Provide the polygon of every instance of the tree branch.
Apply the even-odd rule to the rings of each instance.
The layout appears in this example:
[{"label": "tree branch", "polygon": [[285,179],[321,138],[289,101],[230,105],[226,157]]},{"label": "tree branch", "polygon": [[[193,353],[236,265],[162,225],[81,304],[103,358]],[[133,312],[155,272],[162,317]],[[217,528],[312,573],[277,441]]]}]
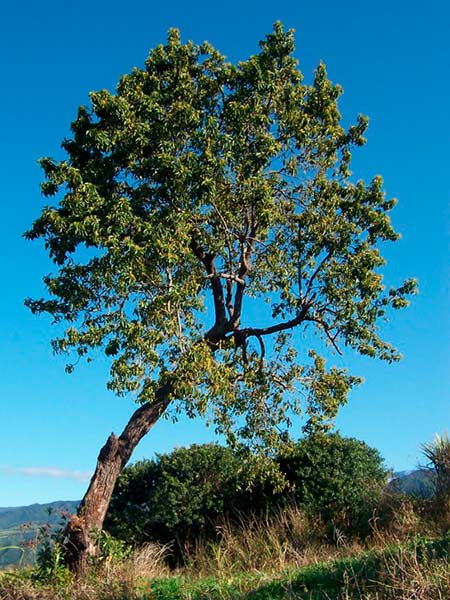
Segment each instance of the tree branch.
[{"label": "tree branch", "polygon": [[307,288],[305,294],[305,298],[307,298],[312,288],[313,283],[323,266],[331,257],[331,253],[329,252],[320,262],[313,274],[311,276],[309,280]]},{"label": "tree branch", "polygon": [[169,383],[160,386],[155,393],[155,399],[152,403],[146,402],[139,408],[133,414],[124,430],[118,439],[122,462],[122,466],[125,466],[139,440],[145,435],[166,409],[170,402],[173,386]]},{"label": "tree branch", "polygon": [[265,346],[262,335],[256,335],[257,338],[259,342],[261,351],[260,358],[259,372],[263,371],[264,366],[265,350]]},{"label": "tree branch", "polygon": [[231,329],[236,329],[239,325],[241,314],[243,297],[245,285],[245,278],[250,269],[250,262],[254,247],[257,230],[257,223],[254,211],[254,207],[252,207],[251,221],[250,226],[250,231],[248,234],[248,222],[246,234],[242,241],[242,245],[240,261],[237,277],[237,283],[234,303],[233,314],[232,318],[230,320],[230,325]]},{"label": "tree branch", "polygon": [[302,308],[299,314],[294,318],[288,321],[271,326],[262,328],[258,328],[250,327],[239,330],[239,335],[245,337],[255,336],[258,337],[272,334],[294,328],[295,327],[307,319],[307,313],[311,306],[311,303],[307,303]]},{"label": "tree branch", "polygon": [[224,325],[226,322],[225,303],[222,285],[214,263],[215,256],[214,254],[205,252],[199,245],[195,239],[192,239],[190,245],[191,249],[195,255],[201,262],[204,266],[211,283],[211,287],[213,295],[215,312],[215,322],[208,335],[207,338],[214,341],[217,336],[218,332],[223,330]]},{"label": "tree branch", "polygon": [[234,307],[232,299],[233,284],[233,280],[227,280],[226,283],[226,291],[227,289],[226,298],[226,305],[230,319],[232,319],[232,318],[234,314]]},{"label": "tree branch", "polygon": [[328,339],[338,354],[342,356],[342,352],[336,342],[336,338],[339,332],[334,335],[331,334],[332,329],[326,321],[313,317],[308,317],[304,320],[306,320],[317,323],[324,331]]}]

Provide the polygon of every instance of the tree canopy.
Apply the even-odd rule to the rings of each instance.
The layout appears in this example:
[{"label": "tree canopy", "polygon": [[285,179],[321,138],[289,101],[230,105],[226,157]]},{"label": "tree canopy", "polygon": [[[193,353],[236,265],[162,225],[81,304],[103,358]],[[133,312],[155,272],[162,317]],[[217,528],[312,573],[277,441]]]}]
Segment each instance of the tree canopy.
[{"label": "tree canopy", "polygon": [[[64,140],[65,160],[42,159],[44,195],[53,199],[26,234],[29,239],[43,238],[56,270],[44,279],[49,297],[26,300],[33,313],[46,312],[68,324],[64,335],[53,341],[54,350],[88,357],[99,347],[112,359],[108,386],[118,394],[132,393],[138,403],[154,403],[163,387],[169,395],[172,417],[180,411],[209,418],[228,439],[272,447],[295,413],[304,415],[307,430],[321,429],[336,413],[359,378],[338,367],[328,368],[316,342],[305,348],[314,333],[337,354],[345,345],[360,353],[391,362],[399,359],[398,351],[380,337],[378,325],[390,309],[406,307],[408,294],[415,292],[414,279],[388,289],[383,282],[380,243],[399,239],[387,215],[396,202],[386,198],[380,175],[369,183],[354,180],[350,173],[351,151],[364,144],[367,119],[361,116],[345,130],[337,104],[343,90],[328,79],[324,64],[318,65],[312,85],[305,84],[294,55],[294,35],[278,23],[260,44],[260,52],[236,65],[230,63],[209,44],[182,43],[177,30],[170,30],[167,43],[151,50],[144,67],[122,77],[114,94],[104,90],[90,94],[90,105],[80,107],[69,138]],[[294,330],[309,330],[300,347],[292,335]]]}]

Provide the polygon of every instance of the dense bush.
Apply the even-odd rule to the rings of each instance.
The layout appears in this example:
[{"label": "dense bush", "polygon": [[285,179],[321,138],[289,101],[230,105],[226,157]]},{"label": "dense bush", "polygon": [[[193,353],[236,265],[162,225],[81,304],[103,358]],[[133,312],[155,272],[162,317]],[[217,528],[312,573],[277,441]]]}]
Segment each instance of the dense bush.
[{"label": "dense bush", "polygon": [[287,480],[293,487],[292,495],[297,505],[303,508],[309,513],[319,514],[325,521],[353,532],[365,533],[364,528],[386,484],[387,472],[383,465],[383,460],[377,450],[354,438],[345,438],[336,433],[323,438],[310,437],[299,441],[292,450],[278,458],[279,465]]},{"label": "dense bush", "polygon": [[232,520],[253,512],[274,510],[279,506],[294,502],[310,514],[319,515],[326,520],[351,529],[357,528],[362,518],[367,516],[385,484],[386,474],[379,453],[362,442],[333,434],[328,436],[301,440],[290,450],[277,458],[281,471],[285,474],[288,484],[283,492],[275,492],[270,478],[260,480],[249,489],[252,472],[251,467],[230,449],[211,444],[176,449],[172,453],[158,456],[153,460],[145,460],[125,469],[117,484],[106,521],[106,528],[115,536],[137,544],[154,540],[166,543],[175,541],[178,549],[200,537],[209,537],[215,533],[215,524],[226,516]]},{"label": "dense bush", "polygon": [[244,497],[242,490],[247,477],[244,463],[228,448],[213,444],[207,444],[175,449],[171,454],[159,455],[153,460],[145,460],[125,469],[116,486],[105,525],[113,535],[136,543],[155,540],[165,543],[177,540],[181,545],[189,539],[193,539],[210,534],[214,529],[214,522],[232,508],[238,511],[239,496]]}]

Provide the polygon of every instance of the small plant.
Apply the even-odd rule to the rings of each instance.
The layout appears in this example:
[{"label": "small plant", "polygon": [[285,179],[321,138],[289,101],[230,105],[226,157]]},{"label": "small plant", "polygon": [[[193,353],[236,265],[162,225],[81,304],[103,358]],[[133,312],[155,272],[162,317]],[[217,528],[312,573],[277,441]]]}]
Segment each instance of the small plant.
[{"label": "small plant", "polygon": [[432,499],[431,504],[433,515],[433,519],[443,533],[450,530],[450,440],[447,432],[442,435],[436,434],[433,441],[422,446],[422,451],[428,462],[427,468],[431,470],[435,476],[435,495]]},{"label": "small plant", "polygon": [[[37,538],[37,542],[36,565],[33,571],[32,575],[35,580],[45,584],[50,584],[58,586],[65,586],[71,583],[73,575],[65,565],[65,556],[61,536],[62,530],[62,526],[55,530],[47,523],[39,528]],[[52,510],[49,507],[49,517]]]},{"label": "small plant", "polygon": [[450,498],[450,439],[447,431],[441,436],[437,434],[432,442],[428,443],[422,445],[422,451],[429,464],[427,465],[436,473],[436,494],[442,498]]},{"label": "small plant", "polygon": [[114,537],[105,531],[93,531],[93,538],[98,550],[98,555],[96,558],[97,566],[107,565],[112,562],[116,563],[124,560],[130,557],[132,550],[131,546],[125,542]]}]

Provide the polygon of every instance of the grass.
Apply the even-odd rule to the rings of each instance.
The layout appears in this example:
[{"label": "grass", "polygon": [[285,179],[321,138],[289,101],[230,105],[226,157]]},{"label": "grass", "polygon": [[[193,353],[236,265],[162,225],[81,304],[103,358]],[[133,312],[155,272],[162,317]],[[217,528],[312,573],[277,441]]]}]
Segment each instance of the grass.
[{"label": "grass", "polygon": [[296,598],[304,600],[319,600],[365,598],[387,599],[446,600],[450,599],[450,537],[437,540],[418,540],[405,545],[394,546],[380,551],[369,551],[356,556],[351,556],[318,563],[298,569],[289,569],[276,575],[260,573],[236,575],[227,579],[203,578],[195,581],[185,577],[157,580],[152,582],[148,597],[157,600],[235,600],[239,599],[254,600],[280,600]]},{"label": "grass", "polygon": [[90,573],[84,579],[62,585],[41,583],[34,577],[32,571],[11,572],[0,575],[0,597],[4,600],[244,600],[392,600],[448,600],[450,596],[450,535],[433,540],[419,539],[378,549],[368,550],[355,555],[316,562],[302,567],[289,567],[277,572],[258,571],[234,574],[227,576],[195,576],[191,573],[171,576],[161,561],[165,550],[147,547],[144,555],[138,554],[120,564],[104,565],[101,573]]},{"label": "grass", "polygon": [[450,600],[450,533],[444,533],[448,528],[433,531],[429,525],[420,538],[418,521],[408,504],[402,508],[398,505],[389,531],[376,530],[368,543],[348,540],[338,532],[333,543],[327,541],[326,530],[320,522],[312,521],[296,508],[284,510],[274,519],[255,519],[244,522],[237,530],[225,522],[220,526],[220,540],[199,544],[187,555],[184,566],[172,572],[166,564],[171,548],[150,544],[137,550],[131,555],[106,555],[81,578],[74,580],[60,563],[47,563],[46,569],[30,568],[0,574],[0,600],[290,600]]}]

